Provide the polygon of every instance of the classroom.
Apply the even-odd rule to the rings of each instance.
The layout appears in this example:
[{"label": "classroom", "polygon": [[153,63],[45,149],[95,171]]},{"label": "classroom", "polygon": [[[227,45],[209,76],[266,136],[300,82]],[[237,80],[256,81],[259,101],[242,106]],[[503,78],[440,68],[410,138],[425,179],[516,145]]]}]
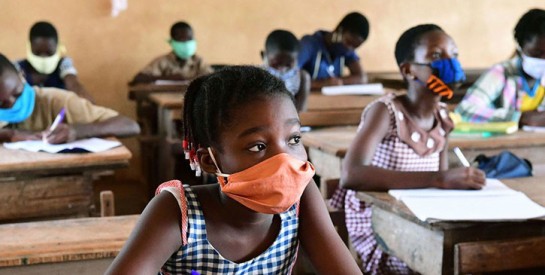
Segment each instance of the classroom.
[{"label": "classroom", "polygon": [[[545,160],[545,24],[545,2],[541,0],[386,0],[216,1],[212,0],[158,1],[110,0],[85,1],[1,0],[0,49],[0,274],[348,274],[545,274]],[[32,108],[14,113],[23,102],[32,102]],[[487,83],[500,78],[505,87]]]}]

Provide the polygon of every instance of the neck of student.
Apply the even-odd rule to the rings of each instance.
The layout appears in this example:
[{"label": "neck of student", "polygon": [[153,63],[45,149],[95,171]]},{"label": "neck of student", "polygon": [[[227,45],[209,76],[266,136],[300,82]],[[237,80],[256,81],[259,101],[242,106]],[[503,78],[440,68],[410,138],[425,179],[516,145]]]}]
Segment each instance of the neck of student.
[{"label": "neck of student", "polygon": [[271,223],[274,215],[261,213],[256,212],[246,207],[235,200],[229,197],[219,189],[219,197],[220,203],[223,207],[224,216],[227,221],[232,224],[236,226],[253,226]]},{"label": "neck of student", "polygon": [[414,114],[418,118],[428,118],[433,116],[437,105],[439,102],[441,97],[437,94],[435,94],[425,87],[410,87],[405,97],[404,105],[410,113]]},{"label": "neck of student", "polygon": [[333,32],[327,32],[329,33],[325,33],[324,37],[323,35],[325,46],[326,44],[326,48],[329,48],[332,44],[332,40]]}]

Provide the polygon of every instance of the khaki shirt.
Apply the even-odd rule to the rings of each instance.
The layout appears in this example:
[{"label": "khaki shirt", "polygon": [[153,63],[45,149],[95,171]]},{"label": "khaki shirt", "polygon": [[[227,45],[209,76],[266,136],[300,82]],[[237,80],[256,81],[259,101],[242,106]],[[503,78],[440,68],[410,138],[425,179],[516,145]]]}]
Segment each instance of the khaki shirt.
[{"label": "khaki shirt", "polygon": [[203,75],[211,73],[212,71],[211,67],[203,61],[201,57],[194,55],[183,64],[175,55],[172,51],[171,53],[159,57],[155,59],[148,65],[139,72],[142,74],[151,75],[156,77],[178,75],[184,77],[182,78],[191,79]]},{"label": "khaki shirt", "polygon": [[68,124],[85,124],[99,122],[115,117],[119,115],[116,111],[103,107],[94,105],[89,101],[78,96],[73,92],[55,88],[44,88],[33,86],[36,93],[35,107],[32,114],[25,121],[9,126],[14,129],[34,131],[42,131],[47,129],[53,122],[55,118],[63,107],[65,108],[65,117],[64,122]]}]

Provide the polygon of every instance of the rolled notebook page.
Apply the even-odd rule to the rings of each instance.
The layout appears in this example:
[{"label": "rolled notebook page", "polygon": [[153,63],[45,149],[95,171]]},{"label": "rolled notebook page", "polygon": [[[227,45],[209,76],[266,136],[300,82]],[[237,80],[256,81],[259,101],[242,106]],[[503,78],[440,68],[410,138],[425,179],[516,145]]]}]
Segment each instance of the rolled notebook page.
[{"label": "rolled notebook page", "polygon": [[380,83],[372,83],[370,84],[347,85],[337,86],[330,86],[322,87],[321,92],[325,95],[383,95],[384,93],[383,85]]}]

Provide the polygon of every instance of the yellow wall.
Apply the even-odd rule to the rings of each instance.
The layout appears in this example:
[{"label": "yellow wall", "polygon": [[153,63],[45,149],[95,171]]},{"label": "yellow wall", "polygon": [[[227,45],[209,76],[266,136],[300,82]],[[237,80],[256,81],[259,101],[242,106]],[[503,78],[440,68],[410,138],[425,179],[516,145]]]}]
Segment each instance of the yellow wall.
[{"label": "yellow wall", "polygon": [[[370,19],[371,27],[369,39],[358,51],[367,70],[380,71],[396,69],[393,54],[394,44],[401,33],[409,27],[422,23],[433,22],[443,27],[455,40],[459,46],[461,63],[466,67],[487,67],[510,56],[515,48],[512,31],[517,20],[524,12],[533,7],[545,8],[544,0],[368,0],[364,1],[346,0],[232,0],[228,1],[212,0],[129,0],[128,9],[115,18],[110,16],[110,0],[88,0],[84,1],[64,0],[0,0],[0,51],[13,59],[23,57],[29,28],[36,20],[49,20],[56,26],[69,54],[74,60],[81,80],[95,98],[99,104],[114,108],[124,114],[134,117],[134,103],[127,100],[126,84],[138,70],[153,58],[170,50],[165,42],[168,37],[171,24],[178,20],[186,20],[193,26],[199,45],[198,53],[211,63],[260,63],[259,52],[269,31],[276,28],[290,29],[298,36],[313,32],[319,28],[332,30],[345,14],[352,11],[362,12]],[[136,142],[130,139],[127,144],[138,155]]]}]

